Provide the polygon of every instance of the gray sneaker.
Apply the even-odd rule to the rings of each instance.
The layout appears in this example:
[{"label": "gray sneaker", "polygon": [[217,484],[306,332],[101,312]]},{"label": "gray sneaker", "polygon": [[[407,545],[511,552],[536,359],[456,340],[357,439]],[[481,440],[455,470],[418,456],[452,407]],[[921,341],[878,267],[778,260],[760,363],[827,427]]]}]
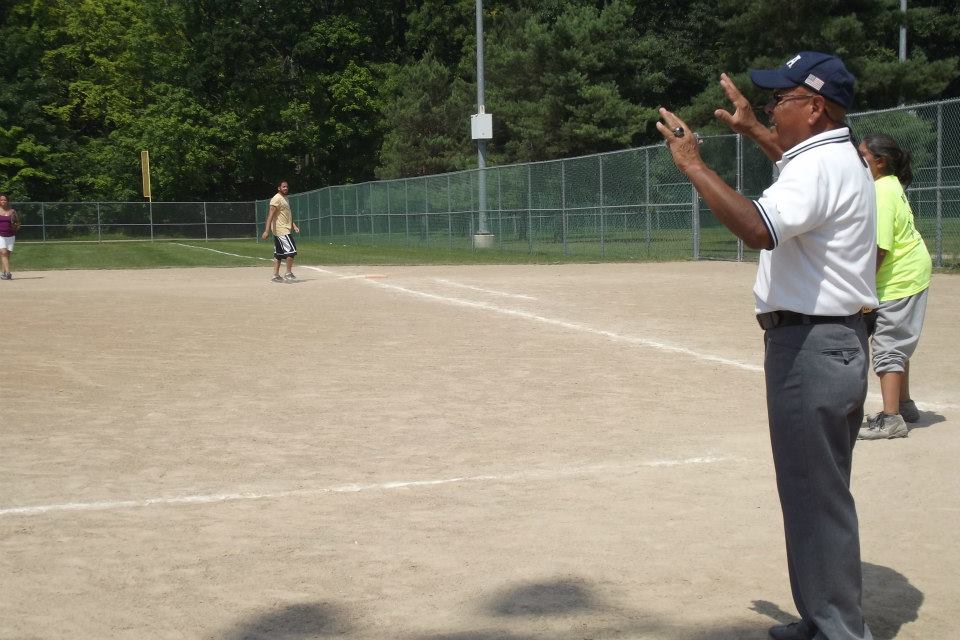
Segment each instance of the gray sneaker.
[{"label": "gray sneaker", "polygon": [[899,402],[899,412],[902,418],[908,423],[915,423],[919,421],[919,411],[916,405],[912,399]]},{"label": "gray sneaker", "polygon": [[12,274],[13,273],[5,272],[1,274],[0,275],[0,280],[11,280],[13,279]]},{"label": "gray sneaker", "polygon": [[279,275],[275,275],[271,280],[271,282],[278,283],[280,283],[284,282],[284,278]]},{"label": "gray sneaker", "polygon": [[283,276],[283,280],[288,281],[286,282],[291,282],[296,280],[296,276],[291,272],[285,274],[285,276]]},{"label": "gray sneaker", "polygon": [[858,440],[865,440],[888,439],[903,437],[907,437],[909,433],[909,429],[901,416],[896,414],[886,414],[882,412],[875,415],[867,417],[867,426],[859,428]]}]

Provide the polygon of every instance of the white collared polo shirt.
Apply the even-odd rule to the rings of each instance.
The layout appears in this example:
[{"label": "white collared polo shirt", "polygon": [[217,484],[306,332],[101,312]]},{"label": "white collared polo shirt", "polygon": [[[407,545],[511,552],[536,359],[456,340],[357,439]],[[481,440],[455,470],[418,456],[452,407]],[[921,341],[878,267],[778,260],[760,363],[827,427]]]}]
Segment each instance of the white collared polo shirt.
[{"label": "white collared polo shirt", "polygon": [[876,251],[876,199],[872,176],[852,142],[848,128],[839,128],[816,135],[788,150],[777,164],[778,179],[754,203],[773,241],[773,249],[761,251],[754,291],[757,313],[785,310],[811,315],[843,316],[857,313],[862,307],[877,307],[875,279]]}]

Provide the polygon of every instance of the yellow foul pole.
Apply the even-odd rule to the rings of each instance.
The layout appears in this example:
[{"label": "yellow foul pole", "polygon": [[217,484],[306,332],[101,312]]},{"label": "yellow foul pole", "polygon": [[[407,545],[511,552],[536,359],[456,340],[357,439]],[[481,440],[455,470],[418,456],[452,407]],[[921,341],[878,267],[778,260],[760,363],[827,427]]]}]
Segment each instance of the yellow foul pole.
[{"label": "yellow foul pole", "polygon": [[143,196],[152,202],[151,183],[150,171],[149,154],[148,150],[143,150],[140,152]]}]

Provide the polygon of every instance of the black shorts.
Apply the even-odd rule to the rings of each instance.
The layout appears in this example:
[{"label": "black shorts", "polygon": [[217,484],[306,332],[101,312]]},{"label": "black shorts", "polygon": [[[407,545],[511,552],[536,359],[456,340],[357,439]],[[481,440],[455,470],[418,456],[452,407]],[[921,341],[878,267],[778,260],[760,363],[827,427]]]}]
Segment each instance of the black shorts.
[{"label": "black shorts", "polygon": [[295,256],[297,252],[296,244],[292,235],[286,235],[274,236],[275,251],[274,255],[277,260]]}]

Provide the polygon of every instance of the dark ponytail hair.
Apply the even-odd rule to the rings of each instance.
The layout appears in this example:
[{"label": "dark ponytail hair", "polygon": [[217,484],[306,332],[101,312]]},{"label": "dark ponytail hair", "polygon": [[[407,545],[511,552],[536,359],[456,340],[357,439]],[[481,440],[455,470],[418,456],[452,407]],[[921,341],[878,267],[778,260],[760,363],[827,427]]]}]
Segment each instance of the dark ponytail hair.
[{"label": "dark ponytail hair", "polygon": [[886,159],[886,175],[895,174],[904,188],[910,185],[913,179],[912,168],[912,155],[910,151],[901,148],[895,139],[885,134],[871,134],[863,137],[863,142],[872,155]]}]

